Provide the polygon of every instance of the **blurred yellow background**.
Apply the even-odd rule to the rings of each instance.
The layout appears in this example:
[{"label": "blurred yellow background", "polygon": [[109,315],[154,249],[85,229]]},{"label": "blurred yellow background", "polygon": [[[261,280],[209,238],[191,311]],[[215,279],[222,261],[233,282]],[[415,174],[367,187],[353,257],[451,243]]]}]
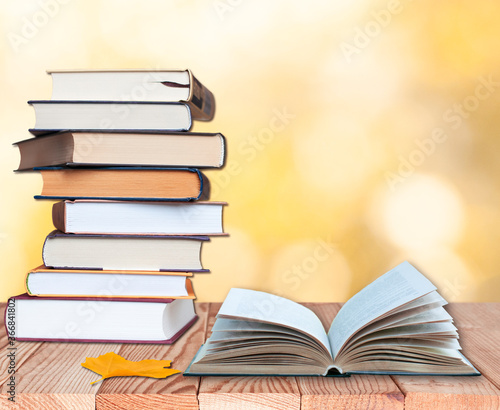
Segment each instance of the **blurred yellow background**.
[{"label": "blurred yellow background", "polygon": [[222,301],[231,287],[244,287],[272,292],[299,301],[345,301],[362,287],[403,260],[408,260],[430,278],[449,301],[500,301],[499,210],[500,56],[498,52],[500,3],[486,0],[442,1],[271,1],[215,0],[206,1],[29,0],[1,4],[2,44],[0,115],[2,119],[1,143],[0,300],[25,291],[23,283],[27,270],[41,264],[41,249],[45,236],[52,230],[50,201],[35,201],[32,196],[41,192],[41,177],[35,173],[13,174],[19,163],[18,150],[10,144],[31,137],[27,130],[34,125],[34,114],[26,100],[51,98],[51,80],[44,70],[71,68],[189,68],[216,95],[217,109],[213,123],[197,123],[192,131],[220,131],[228,138],[228,165],[221,171],[206,172],[213,184],[213,199],[229,201],[224,223],[230,238],[216,238],[204,247],[203,262],[213,273],[196,276],[194,284],[199,301]]}]

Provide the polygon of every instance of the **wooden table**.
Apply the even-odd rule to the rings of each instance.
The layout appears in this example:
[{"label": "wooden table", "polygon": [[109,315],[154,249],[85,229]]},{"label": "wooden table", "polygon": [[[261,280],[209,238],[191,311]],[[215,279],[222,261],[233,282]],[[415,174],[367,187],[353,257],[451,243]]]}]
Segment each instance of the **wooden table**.
[{"label": "wooden table", "polygon": [[[220,305],[215,303],[198,303],[197,309],[200,319],[186,334],[173,345],[149,345],[16,342],[16,401],[21,409],[198,409],[317,409],[340,408],[377,409],[487,409],[500,408],[500,303],[484,303],[450,304],[447,309],[455,319],[461,338],[461,343],[465,354],[484,375],[477,377],[354,376],[347,378],[299,377],[185,377],[179,374],[163,379],[132,377],[116,377],[91,386],[90,382],[99,379],[98,375],[80,366],[87,356],[94,357],[113,350],[129,360],[156,359],[173,359],[173,367],[184,371],[194,355],[209,333]],[[16,408],[7,401],[7,338],[2,330],[0,340],[2,358],[0,362],[0,409]],[[333,304],[307,304],[328,326],[341,305]],[[6,304],[1,304],[2,313]]]}]

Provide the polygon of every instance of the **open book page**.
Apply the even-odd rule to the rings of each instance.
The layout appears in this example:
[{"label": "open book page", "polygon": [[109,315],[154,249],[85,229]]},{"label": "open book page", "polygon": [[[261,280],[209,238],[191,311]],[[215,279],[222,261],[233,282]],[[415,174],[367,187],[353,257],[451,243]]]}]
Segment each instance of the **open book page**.
[{"label": "open book page", "polygon": [[352,335],[358,330],[384,314],[404,304],[435,290],[435,286],[408,262],[404,262],[376,280],[349,299],[336,316],[330,328],[328,335],[332,352],[334,358]]},{"label": "open book page", "polygon": [[[268,341],[273,340],[274,342],[283,341],[290,341],[299,343],[303,346],[306,345],[316,350],[321,349],[321,344],[302,332],[274,324],[244,321],[240,320],[226,319],[219,317],[212,328],[212,333],[210,337],[210,343],[214,343],[218,342],[227,344],[232,343],[235,345],[246,343],[254,343],[257,341]],[[329,350],[325,352],[331,359]]]},{"label": "open book page", "polygon": [[[356,333],[355,338],[351,339],[346,346],[359,338],[372,333],[389,328],[392,328],[410,325],[423,324],[446,321],[452,323],[452,317],[441,307],[436,308],[409,316],[404,315],[406,312],[396,314],[375,322],[365,327],[359,332]],[[411,309],[410,311],[415,311],[415,309]]]},{"label": "open book page", "polygon": [[[395,321],[400,320],[406,317],[412,317],[423,312],[440,308],[444,311],[443,306],[447,304],[447,301],[441,297],[437,291],[433,291],[399,307],[392,311],[388,312],[381,316],[373,323],[369,327],[382,323],[386,320],[393,320]],[[367,328],[366,326],[363,330]]]},{"label": "open book page", "polygon": [[305,341],[310,341],[311,339],[301,331],[297,331],[290,328],[285,328],[279,325],[267,323],[242,321],[240,320],[226,319],[219,317],[212,328],[212,334],[210,337],[211,340],[220,339],[224,338],[216,334],[235,333],[239,333],[241,338],[252,338],[261,333],[270,333],[277,334],[282,333],[288,336],[295,336],[300,338]]},{"label": "open book page", "polygon": [[293,329],[309,335],[323,346],[327,352],[331,352],[328,338],[321,322],[317,316],[309,309],[299,304],[284,298],[263,292],[236,288],[232,288],[229,293],[218,313],[217,318],[239,319],[266,323],[278,325]]},{"label": "open book page", "polygon": [[[357,349],[353,350],[353,352],[357,352],[365,350],[369,351],[373,350],[382,349],[394,350],[403,346],[410,346],[418,348],[434,348],[449,349],[457,351],[461,348],[457,340],[453,338],[426,339],[416,338],[407,338],[396,337],[392,338],[379,338],[365,343]],[[348,351],[347,356],[350,355]]]}]

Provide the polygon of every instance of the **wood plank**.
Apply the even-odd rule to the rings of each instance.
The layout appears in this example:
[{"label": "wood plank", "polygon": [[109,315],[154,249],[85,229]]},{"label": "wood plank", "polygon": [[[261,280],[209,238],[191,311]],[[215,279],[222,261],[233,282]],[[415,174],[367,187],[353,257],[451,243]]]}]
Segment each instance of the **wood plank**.
[{"label": "wood plank", "polygon": [[[0,403],[14,404],[7,401],[10,396],[9,392],[10,387],[7,383],[12,384],[11,377],[15,377],[13,382],[17,384],[19,377],[18,370],[27,360],[42,344],[38,342],[34,343],[21,343],[14,341],[9,342],[9,339],[4,327],[5,321],[5,314],[6,303],[0,303],[0,325],[1,327],[0,348],[2,360],[0,362],[0,393]],[[12,353],[15,355],[14,366],[11,366],[11,360],[6,356]],[[15,393],[17,389],[17,386],[13,387]],[[15,373],[8,373],[13,369]],[[17,399],[15,395],[13,399]]]},{"label": "wood plank", "polygon": [[446,306],[447,310],[454,319],[454,321],[461,330],[485,328],[500,330],[500,320],[497,319],[500,317],[500,303],[452,303]]},{"label": "wood plank", "polygon": [[200,391],[198,396],[200,409],[247,409],[251,410],[258,409],[300,409],[300,393],[295,380],[293,377],[264,377],[203,377],[201,382]]},{"label": "wood plank", "polygon": [[[347,378],[305,377],[298,377],[297,380],[301,394],[302,404],[302,409],[350,408],[377,409],[404,409],[404,395],[389,376],[356,375]],[[319,304],[307,303],[303,305],[313,310],[320,319],[327,332],[341,305],[337,303]]]},{"label": "wood plank", "polygon": [[498,312],[497,307],[486,304],[468,304],[464,307],[452,303],[447,310],[456,320],[464,355],[484,374],[482,376],[464,377],[441,376],[437,377],[417,376],[392,376],[396,383],[405,394],[405,409],[438,409],[461,408],[488,409],[500,407],[500,389],[490,381],[488,377],[493,377],[498,383],[498,357],[500,350],[492,341],[499,340],[499,330],[491,326],[492,322],[498,321]]},{"label": "wood plank", "polygon": [[483,376],[462,377],[446,376],[433,377],[419,376],[392,376],[405,395],[405,410],[419,409],[420,410],[430,409],[434,410],[445,409],[491,409],[500,407],[500,391],[490,382]]},{"label": "wood plank", "polygon": [[6,348],[15,348],[15,367],[16,371],[19,370],[28,359],[37,352],[38,349],[42,346],[43,342],[19,342],[15,341],[12,345],[7,346],[7,337],[5,334],[0,341],[0,344],[3,346],[1,350],[2,360],[0,363],[0,386],[4,384],[8,380],[10,376],[8,372],[8,369],[10,361],[8,360],[3,360],[3,358],[6,358],[8,353],[10,353]]},{"label": "wood plank", "polygon": [[[4,312],[5,312],[6,303],[1,303],[0,308],[1,320],[0,324],[1,328],[0,348],[2,357],[7,357],[7,354],[11,353],[14,348],[15,358],[15,370],[18,370],[28,358],[38,350],[43,342],[21,343],[12,340],[9,345],[8,336],[4,328],[5,320]],[[0,386],[4,384],[10,377],[12,375],[8,373],[8,368],[10,364],[10,360],[2,360],[0,363]]]},{"label": "wood plank", "polygon": [[454,319],[459,330],[460,342],[467,357],[490,382],[500,389],[500,346],[498,342],[500,339],[500,303],[457,303],[451,305],[448,310]]},{"label": "wood plank", "polygon": [[[187,409],[198,409],[197,393],[199,388],[200,378],[196,377],[185,377],[181,374],[177,374],[164,379],[160,379],[136,377],[116,377],[103,381],[96,398],[96,409],[176,409],[180,408]],[[200,319],[179,339],[172,345],[131,344],[122,346],[118,353],[126,359],[136,361],[146,359],[172,360],[172,368],[184,371],[188,366],[204,339],[206,330],[209,303],[196,303],[196,310]]]},{"label": "wood plank", "polygon": [[207,326],[206,339],[210,336],[212,332],[212,328],[215,323],[216,319],[216,316],[219,310],[222,305],[222,303],[210,303]]},{"label": "wood plank", "polygon": [[[295,377],[202,377],[198,397],[201,409],[300,409],[300,394]],[[208,326],[207,331],[207,338],[215,321],[215,317],[221,305],[220,303],[210,305]]]},{"label": "wood plank", "polygon": [[[16,375],[16,403],[23,409],[95,409],[95,395],[99,387],[90,383],[100,377],[80,365],[88,357],[96,357],[107,352],[119,350],[119,344],[92,343],[54,343],[46,342],[33,352],[17,370]],[[2,400],[7,398],[7,387],[4,383],[0,388],[0,396]],[[25,345],[35,345],[31,342],[16,342],[21,351]]]},{"label": "wood plank", "polygon": [[[406,409],[485,408],[500,408],[500,348],[497,342],[500,338],[500,304],[451,304],[448,309],[455,319],[460,335],[464,353],[484,375],[479,377],[371,376],[354,376],[350,378],[301,377],[296,379],[284,377],[241,377],[229,378],[207,377],[200,379],[176,375],[166,379],[155,379],[130,377],[114,378],[93,386],[89,384],[100,376],[79,366],[87,357],[95,357],[109,351],[114,351],[132,360],[147,358],[174,359],[174,368],[185,369],[205,337],[206,326],[211,329],[220,304],[197,304],[197,310],[202,316],[192,329],[173,346],[153,345],[136,345],[16,342],[16,400],[19,407],[25,409],[113,409],[142,408],[147,409],[198,408],[197,391],[200,408],[299,408],[312,409],[356,407],[361,408],[403,408],[403,392],[406,396],[404,403]],[[307,304],[321,319],[324,325],[328,327],[340,304]],[[8,361],[4,359],[0,361],[0,408],[7,408],[8,389],[6,385]],[[1,353],[6,355],[7,337],[2,330],[0,338]],[[5,303],[0,307],[2,314]],[[3,327],[3,314],[0,323]]]}]

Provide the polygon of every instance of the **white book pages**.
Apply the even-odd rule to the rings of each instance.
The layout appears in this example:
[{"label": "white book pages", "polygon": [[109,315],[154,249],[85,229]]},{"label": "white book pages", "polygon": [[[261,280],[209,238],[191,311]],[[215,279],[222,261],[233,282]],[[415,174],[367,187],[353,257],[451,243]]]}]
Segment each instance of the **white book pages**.
[{"label": "white book pages", "polygon": [[363,289],[346,302],[333,321],[328,336],[334,358],[352,335],[362,327],[390,311],[417,298],[436,290],[435,286],[408,262],[404,262],[382,276]]},{"label": "white book pages", "polygon": [[218,317],[238,319],[276,324],[296,330],[309,335],[320,343],[324,347],[326,351],[330,352],[330,348],[327,335],[319,318],[309,309],[299,304],[284,298],[263,292],[236,288],[232,288],[218,313]]}]

